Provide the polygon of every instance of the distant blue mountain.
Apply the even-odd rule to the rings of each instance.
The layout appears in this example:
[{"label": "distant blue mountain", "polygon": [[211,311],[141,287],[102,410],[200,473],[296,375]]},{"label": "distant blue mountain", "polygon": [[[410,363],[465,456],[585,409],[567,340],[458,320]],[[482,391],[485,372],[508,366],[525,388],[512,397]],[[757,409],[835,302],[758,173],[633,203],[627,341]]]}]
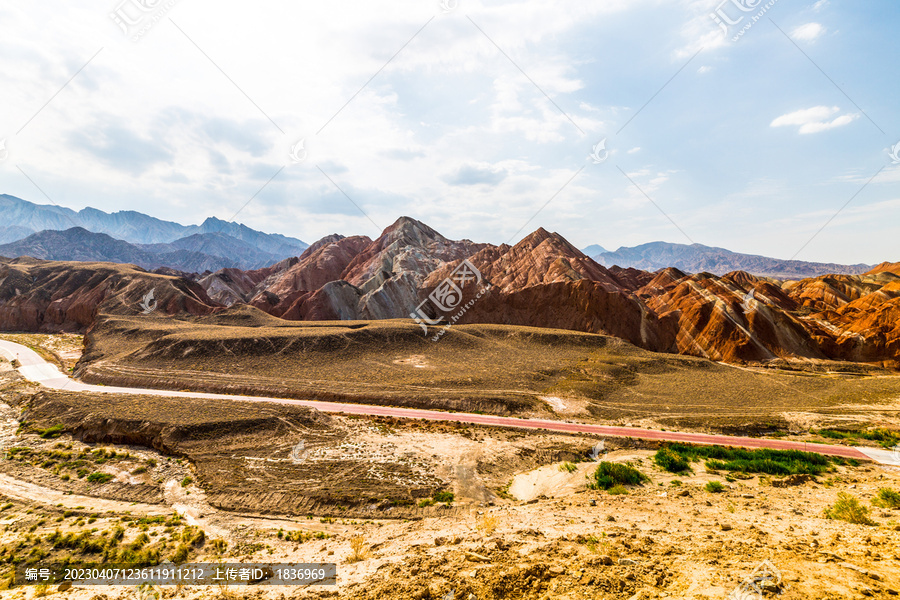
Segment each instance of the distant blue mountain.
[{"label": "distant blue mountain", "polygon": [[266,266],[303,253],[309,245],[301,240],[278,234],[267,234],[240,224],[209,217],[200,225],[185,226],[175,222],[161,220],[136,211],[121,211],[111,214],[90,207],[77,211],[53,205],[39,205],[8,195],[0,195],[0,243],[6,256],[26,255],[53,260],[88,260],[132,263],[151,268],[162,266],[188,271],[216,270],[227,266],[248,269]]},{"label": "distant blue mountain", "polygon": [[652,242],[633,247],[621,247],[614,252],[604,252],[590,256],[603,266],[631,267],[653,272],[668,267],[674,267],[686,272],[694,273],[707,272],[718,275],[740,270],[757,275],[785,279],[805,278],[828,274],[861,274],[870,270],[873,266],[862,264],[849,265],[777,259],[763,256],[737,253],[726,249],[695,244],[690,245],[664,242]]},{"label": "distant blue mountain", "polygon": [[601,246],[596,244],[594,244],[582,249],[582,252],[589,257],[593,257],[600,254],[607,252],[607,250]]},{"label": "distant blue mountain", "polygon": [[242,224],[225,221],[212,217],[208,218],[200,225],[185,226],[175,222],[166,221],[135,211],[121,211],[110,214],[90,207],[77,211],[53,205],[38,205],[13,196],[2,194],[0,201],[0,243],[8,243],[43,230],[64,230],[79,226],[91,232],[100,233],[134,244],[170,243],[182,238],[196,234],[221,233],[245,242],[263,251],[284,258],[301,254],[309,245],[301,240],[277,234],[269,234],[254,230]]}]

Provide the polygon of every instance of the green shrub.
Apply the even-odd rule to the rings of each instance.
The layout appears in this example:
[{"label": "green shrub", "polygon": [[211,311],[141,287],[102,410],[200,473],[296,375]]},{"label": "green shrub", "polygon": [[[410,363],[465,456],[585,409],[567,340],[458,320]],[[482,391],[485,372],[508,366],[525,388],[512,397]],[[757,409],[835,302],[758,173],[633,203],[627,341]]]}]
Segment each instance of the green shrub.
[{"label": "green shrub", "polygon": [[108,482],[113,479],[113,475],[107,473],[95,472],[87,476],[87,481],[93,483],[104,483]]},{"label": "green shrub", "polygon": [[603,461],[598,466],[593,475],[594,481],[589,484],[590,488],[607,490],[618,485],[637,485],[649,479],[632,466],[625,464]]},{"label": "green shrub", "polygon": [[712,493],[719,493],[723,492],[726,488],[721,482],[717,481],[709,481],[705,486],[706,491]]},{"label": "green shrub", "polygon": [[448,491],[438,491],[433,494],[432,498],[437,502],[452,503],[455,497],[453,493]]},{"label": "green shrub", "polygon": [[172,558],[172,562],[179,564],[184,563],[188,558],[190,554],[190,546],[182,543],[177,548]]},{"label": "green shrub", "polygon": [[889,488],[881,488],[878,493],[876,499],[872,501],[873,505],[883,508],[900,508],[900,493],[897,492]]},{"label": "green shrub", "polygon": [[577,470],[577,466],[573,463],[567,461],[562,463],[558,467],[560,471],[565,472],[571,473]]},{"label": "green shrub", "polygon": [[186,487],[190,485],[193,481],[193,479],[189,476],[185,476],[181,482],[181,487]]},{"label": "green shrub", "polygon": [[613,495],[619,495],[628,494],[628,490],[623,485],[619,484],[612,487],[608,489],[608,494]]},{"label": "green shrub", "polygon": [[39,430],[39,434],[41,438],[46,439],[54,439],[58,437],[64,433],[64,426],[61,424],[57,424],[47,429]]},{"label": "green shrub", "polygon": [[690,469],[690,462],[686,457],[679,454],[668,447],[663,447],[658,450],[654,456],[654,460],[657,465],[664,470],[675,473],[681,473]]},{"label": "green shrub", "polygon": [[825,517],[829,519],[842,520],[853,524],[876,525],[868,516],[868,509],[860,504],[857,498],[850,494],[845,492],[839,492],[837,500],[833,506],[825,509]]}]

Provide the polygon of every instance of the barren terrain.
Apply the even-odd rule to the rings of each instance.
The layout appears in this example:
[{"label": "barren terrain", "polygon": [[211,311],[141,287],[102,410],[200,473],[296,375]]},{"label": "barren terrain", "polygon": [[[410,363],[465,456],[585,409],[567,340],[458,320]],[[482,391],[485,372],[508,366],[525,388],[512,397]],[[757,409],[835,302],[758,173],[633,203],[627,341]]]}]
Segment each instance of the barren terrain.
[{"label": "barren terrain", "polygon": [[[165,598],[237,598],[326,597],[360,599],[724,598],[767,559],[779,578],[766,580],[765,597],[794,598],[896,597],[900,584],[900,509],[876,506],[881,488],[900,490],[900,469],[839,459],[819,476],[786,478],[710,470],[701,460],[679,475],[667,472],[652,461],[659,444],[634,440],[540,433],[456,424],[335,416],[300,407],[229,401],[48,391],[23,380],[8,362],[0,361],[3,460],[0,465],[0,570],[16,561],[97,560],[85,538],[99,539],[97,552],[197,561],[336,562],[339,570],[337,587],[164,587],[157,590]],[[772,382],[769,391],[805,383],[812,390],[881,390],[876,402],[865,395],[815,403],[811,394],[800,402],[763,405],[757,419],[788,424],[774,429],[787,439],[839,442],[809,429],[827,423],[849,432],[896,423],[896,399],[887,392],[893,380],[872,372],[854,376],[805,372],[755,372],[678,357],[661,359],[625,345],[604,344],[584,357],[610,370],[615,363],[631,378],[609,389],[607,398],[621,403],[630,388],[691,395],[703,393],[700,385],[678,392],[680,372],[752,382]],[[571,368],[547,386],[529,389],[541,412],[601,420],[588,394],[573,394],[572,373],[586,373]],[[136,598],[136,587],[76,587],[59,592],[55,587],[13,586],[0,595],[25,600],[42,593],[89,600]],[[600,461],[633,466],[649,478],[615,495],[586,486]],[[843,491],[858,499],[872,524],[854,524],[824,517]],[[408,369],[413,379],[427,363],[442,367],[441,357],[420,353],[387,369]],[[528,361],[529,342],[508,331],[517,361]],[[878,445],[874,441],[850,434],[840,443]],[[730,405],[708,414],[737,414],[738,401]],[[656,423],[635,413],[616,421]],[[696,410],[673,403],[669,416]],[[709,482],[722,482],[722,492],[707,491]]]}]

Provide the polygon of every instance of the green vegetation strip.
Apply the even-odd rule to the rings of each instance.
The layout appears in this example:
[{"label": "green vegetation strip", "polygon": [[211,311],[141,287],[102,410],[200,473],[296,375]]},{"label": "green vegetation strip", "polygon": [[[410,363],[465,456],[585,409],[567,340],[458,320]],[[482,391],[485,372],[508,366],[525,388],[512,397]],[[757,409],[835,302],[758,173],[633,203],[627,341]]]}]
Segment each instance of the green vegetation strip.
[{"label": "green vegetation strip", "polygon": [[862,431],[843,431],[824,429],[812,432],[829,439],[852,440],[863,439],[876,442],[885,448],[890,448],[900,444],[900,433],[885,429],[878,429]]},{"label": "green vegetation strip", "polygon": [[828,456],[795,450],[751,449],[734,448],[719,446],[694,446],[676,443],[661,447],[654,456],[655,463],[662,469],[675,473],[679,473],[690,470],[690,463],[704,459],[708,470],[719,470],[749,473],[761,473],[778,476],[797,474],[816,475],[833,470],[833,464],[845,464],[858,465],[858,461]]}]

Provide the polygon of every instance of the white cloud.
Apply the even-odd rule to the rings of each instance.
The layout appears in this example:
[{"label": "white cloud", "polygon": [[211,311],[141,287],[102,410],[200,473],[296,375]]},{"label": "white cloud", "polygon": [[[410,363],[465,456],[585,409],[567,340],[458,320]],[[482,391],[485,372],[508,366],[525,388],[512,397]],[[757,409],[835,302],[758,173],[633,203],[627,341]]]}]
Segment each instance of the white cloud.
[{"label": "white cloud", "polygon": [[812,9],[815,11],[819,11],[823,8],[829,4],[829,0],[819,0],[813,5]]},{"label": "white cloud", "polygon": [[635,147],[627,151],[628,154],[634,154],[640,151],[642,149],[639,147]]},{"label": "white cloud", "polygon": [[805,134],[815,133],[846,125],[859,118],[859,113],[850,113],[830,118],[840,111],[839,107],[816,106],[811,108],[800,110],[780,116],[773,120],[770,125],[771,127],[790,126],[799,126],[799,134]]},{"label": "white cloud", "polygon": [[826,28],[820,24],[815,22],[811,22],[797,27],[792,30],[791,35],[794,39],[802,41],[813,42],[826,32]]},{"label": "white cloud", "polygon": [[705,65],[700,67],[697,71],[700,74],[704,74],[710,71],[712,67],[708,66]]}]

